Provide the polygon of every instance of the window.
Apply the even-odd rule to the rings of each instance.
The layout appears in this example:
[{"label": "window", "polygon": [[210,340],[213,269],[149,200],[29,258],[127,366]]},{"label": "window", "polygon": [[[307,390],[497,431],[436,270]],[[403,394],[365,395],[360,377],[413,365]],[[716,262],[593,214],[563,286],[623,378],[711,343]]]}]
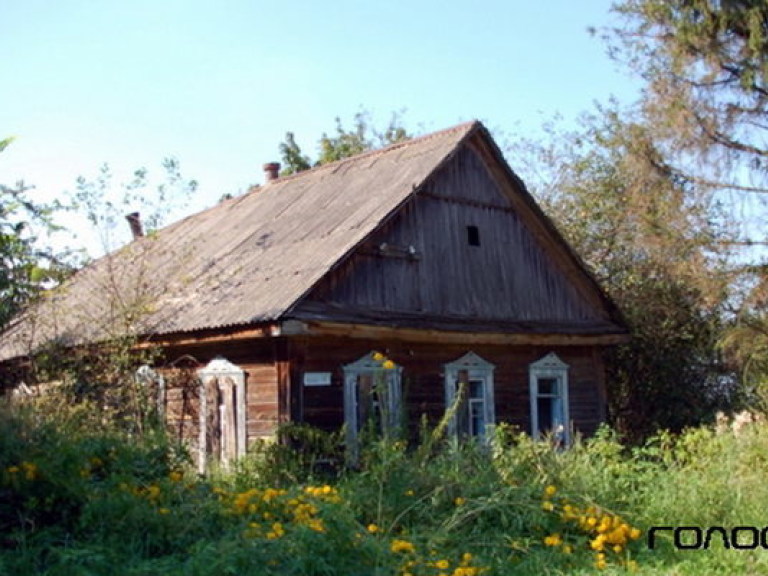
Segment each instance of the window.
[{"label": "window", "polygon": [[473,352],[469,352],[457,360],[444,366],[445,372],[445,393],[446,409],[451,410],[459,397],[459,404],[455,408],[455,413],[449,424],[449,432],[459,437],[484,439],[488,437],[489,429],[495,422],[493,365],[485,361]]},{"label": "window", "polygon": [[139,367],[135,373],[135,380],[143,390],[146,398],[154,396],[156,404],[156,414],[159,421],[164,423],[165,417],[165,406],[166,400],[165,381],[163,375],[159,374],[148,365],[145,364]]},{"label": "window", "polygon": [[467,231],[467,239],[468,245],[473,246],[480,246],[480,237],[479,228],[474,225],[470,225],[466,227]]},{"label": "window", "polygon": [[530,365],[531,434],[535,438],[539,438],[545,435],[551,435],[554,441],[566,446],[570,440],[570,430],[568,396],[568,365],[561,361],[553,352]]},{"label": "window", "polygon": [[347,445],[354,450],[360,432],[367,427],[383,435],[395,435],[399,429],[401,414],[401,378],[402,368],[396,365],[379,352],[372,352],[353,363],[344,366],[344,400],[345,422],[347,429]]}]

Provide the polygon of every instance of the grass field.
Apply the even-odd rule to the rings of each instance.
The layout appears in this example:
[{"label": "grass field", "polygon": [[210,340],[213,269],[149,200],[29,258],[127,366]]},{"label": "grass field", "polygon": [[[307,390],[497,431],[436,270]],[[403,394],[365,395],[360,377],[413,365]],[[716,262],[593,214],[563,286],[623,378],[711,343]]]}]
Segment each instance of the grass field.
[{"label": "grass field", "polygon": [[[768,574],[768,550],[763,547],[768,519],[768,425],[756,423],[734,430],[692,429],[679,436],[660,434],[641,447],[622,447],[608,430],[563,452],[501,427],[491,447],[439,444],[419,448],[393,442],[373,442],[362,451],[358,468],[337,473],[312,473],[308,456],[274,444],[254,451],[233,470],[200,478],[194,473],[184,453],[158,433],[138,438],[115,432],[95,421],[88,411],[73,410],[54,418],[28,412],[0,411],[0,574],[95,575],[258,575],[262,574],[464,576],[503,574]],[[648,530],[655,526],[685,529],[654,531],[654,550],[648,549]],[[711,532],[707,550],[697,538],[712,526],[725,528]]]}]

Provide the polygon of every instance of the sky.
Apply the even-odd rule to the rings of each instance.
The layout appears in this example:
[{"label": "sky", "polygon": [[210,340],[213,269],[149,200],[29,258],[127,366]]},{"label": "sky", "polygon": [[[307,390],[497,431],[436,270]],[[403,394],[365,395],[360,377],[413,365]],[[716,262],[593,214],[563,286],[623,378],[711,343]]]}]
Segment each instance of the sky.
[{"label": "sky", "polygon": [[[263,180],[262,164],[279,159],[279,144],[291,130],[305,153],[314,156],[320,135],[334,132],[336,116],[349,128],[357,111],[368,110],[376,124],[384,126],[393,112],[402,112],[402,121],[411,132],[425,133],[477,118],[498,134],[536,135],[544,122],[559,113],[567,123],[612,96],[630,102],[638,85],[608,58],[604,44],[586,30],[611,24],[610,0],[487,1],[415,0],[313,2],[309,0],[276,3],[253,0],[0,0],[0,77],[4,80],[0,103],[0,139],[13,135],[15,141],[0,156],[0,182],[10,184],[20,180],[35,186],[33,197],[42,201],[65,197],[79,176],[93,178],[104,163],[109,163],[117,182],[128,180],[132,171],[143,166],[158,175],[163,157],[177,157],[184,177],[200,182],[185,211],[195,211],[214,204],[225,194],[237,194]],[[94,239],[76,225],[78,241],[95,253]]]}]

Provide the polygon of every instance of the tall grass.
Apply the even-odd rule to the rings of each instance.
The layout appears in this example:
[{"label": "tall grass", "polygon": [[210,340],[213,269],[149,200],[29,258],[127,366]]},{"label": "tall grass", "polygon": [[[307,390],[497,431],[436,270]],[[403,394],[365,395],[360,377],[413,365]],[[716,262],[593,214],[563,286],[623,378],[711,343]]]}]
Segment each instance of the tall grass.
[{"label": "tall grass", "polygon": [[188,575],[251,574],[467,576],[482,574],[589,574],[596,573],[683,574],[768,573],[768,550],[727,549],[716,538],[708,550],[677,550],[671,530],[658,535],[656,549],[648,550],[645,534],[652,526],[756,526],[768,526],[768,425],[755,423],[736,433],[700,427],[675,437],[663,432],[640,448],[624,447],[607,428],[564,451],[501,426],[490,446],[449,442],[422,451],[397,442],[372,442],[361,450],[357,468],[344,468],[337,440],[312,430],[294,431],[291,443],[259,446],[233,469],[202,478],[195,474],[182,449],[169,443],[161,432],[148,432],[140,438],[116,431],[93,416],[94,410],[76,408],[47,417],[40,411],[0,411],[0,574],[93,575]]}]

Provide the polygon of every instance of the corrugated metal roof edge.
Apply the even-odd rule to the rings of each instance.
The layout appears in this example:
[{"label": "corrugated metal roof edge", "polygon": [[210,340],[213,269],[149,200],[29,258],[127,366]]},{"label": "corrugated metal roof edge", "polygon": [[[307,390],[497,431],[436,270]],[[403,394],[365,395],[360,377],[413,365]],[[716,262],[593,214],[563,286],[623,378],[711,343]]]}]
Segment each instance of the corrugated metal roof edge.
[{"label": "corrugated metal roof edge", "polygon": [[292,180],[320,172],[326,170],[334,170],[344,164],[386,154],[395,150],[415,145],[430,140],[442,137],[452,132],[458,132],[465,129],[473,128],[481,124],[479,120],[470,120],[442,130],[400,141],[385,147],[371,150],[332,162],[312,167],[312,168],[281,177],[264,185],[269,186]]},{"label": "corrugated metal roof edge", "polygon": [[[189,215],[166,226],[157,231],[158,234],[181,225],[191,219],[199,217],[204,214],[230,204],[236,204],[253,195],[262,192],[264,188],[302,178],[329,170],[334,170],[346,163],[382,155],[392,151],[444,136],[449,133],[456,132],[466,129],[470,132],[483,124],[478,120],[471,120],[448,128],[392,144],[386,147],[372,150],[329,163],[320,165],[286,176],[282,176],[277,179],[262,186],[252,188],[245,193],[222,201]],[[94,260],[79,270],[75,274],[110,255],[114,255],[134,243],[151,240],[147,236],[137,239],[113,252]]]}]

